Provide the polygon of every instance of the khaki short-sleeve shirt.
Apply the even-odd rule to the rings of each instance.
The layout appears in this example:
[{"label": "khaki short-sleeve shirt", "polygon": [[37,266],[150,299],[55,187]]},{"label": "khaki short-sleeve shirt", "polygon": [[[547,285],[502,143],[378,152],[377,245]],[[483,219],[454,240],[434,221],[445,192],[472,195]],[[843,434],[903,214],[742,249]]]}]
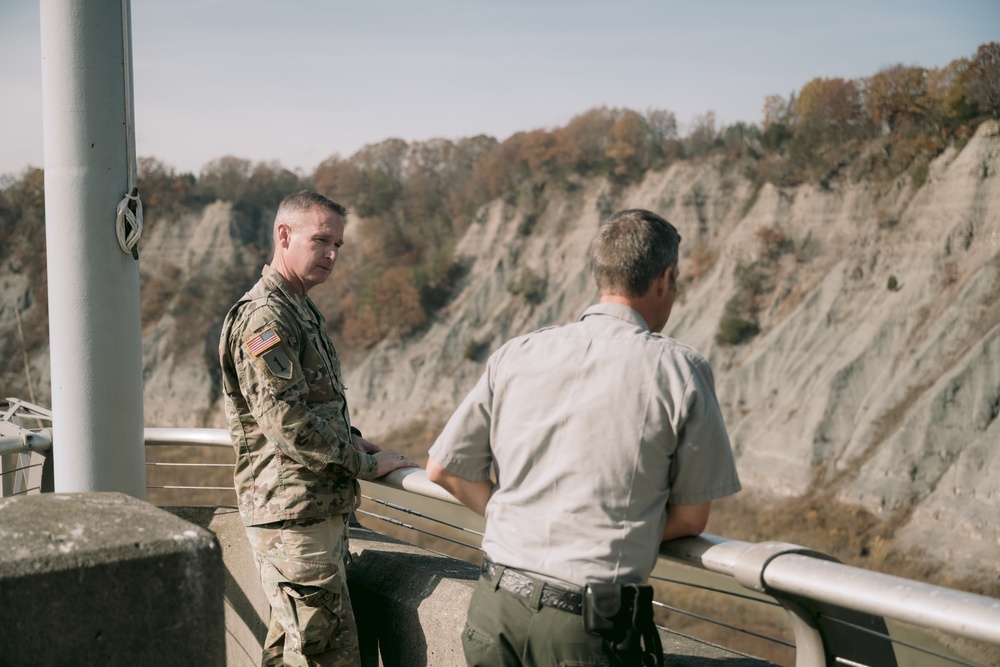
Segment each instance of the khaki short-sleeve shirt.
[{"label": "khaki short-sleeve shirt", "polygon": [[496,487],[486,509],[487,523],[482,547],[496,562],[581,586],[589,581],[644,582],[655,564],[666,515],[666,503],[696,504],[730,495],[740,489],[731,448],[715,393],[713,376],[707,361],[691,347],[650,331],[639,314],[624,305],[602,304],[590,307],[575,324],[545,329],[511,340],[492,355],[482,378],[457,410],[430,451],[430,457],[447,470],[470,480],[483,480],[495,475]]}]

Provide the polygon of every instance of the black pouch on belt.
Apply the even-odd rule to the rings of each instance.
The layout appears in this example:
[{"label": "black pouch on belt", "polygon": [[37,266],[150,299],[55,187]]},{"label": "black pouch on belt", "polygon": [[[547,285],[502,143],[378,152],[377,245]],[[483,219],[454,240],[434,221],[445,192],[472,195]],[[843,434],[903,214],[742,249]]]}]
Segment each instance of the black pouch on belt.
[{"label": "black pouch on belt", "polygon": [[663,665],[662,645],[652,616],[652,587],[648,585],[592,583],[585,587],[583,606],[584,629],[591,634],[599,636],[611,643],[617,651],[641,655],[642,664],[659,667]]},{"label": "black pouch on belt", "polygon": [[612,641],[620,641],[623,637],[631,619],[631,599],[627,604],[623,604],[624,594],[627,590],[632,598],[635,592],[618,584],[592,583],[586,585],[583,603],[583,618],[586,631]]}]

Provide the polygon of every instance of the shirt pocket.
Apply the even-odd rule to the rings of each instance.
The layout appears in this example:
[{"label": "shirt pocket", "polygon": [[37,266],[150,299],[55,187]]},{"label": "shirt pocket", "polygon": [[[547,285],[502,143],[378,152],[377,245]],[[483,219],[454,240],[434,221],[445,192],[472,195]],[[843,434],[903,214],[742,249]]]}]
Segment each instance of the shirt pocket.
[{"label": "shirt pocket", "polygon": [[308,386],[308,404],[312,406],[343,402],[344,388],[339,376],[339,363],[332,364],[329,356],[324,353],[324,346],[317,333],[309,333],[306,348],[303,352],[302,361],[303,372]]}]

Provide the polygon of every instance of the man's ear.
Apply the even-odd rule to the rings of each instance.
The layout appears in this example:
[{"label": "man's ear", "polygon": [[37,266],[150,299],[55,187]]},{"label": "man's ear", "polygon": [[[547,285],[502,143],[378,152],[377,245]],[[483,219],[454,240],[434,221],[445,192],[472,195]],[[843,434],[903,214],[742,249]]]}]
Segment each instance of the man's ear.
[{"label": "man's ear", "polygon": [[662,298],[669,289],[670,283],[672,276],[673,267],[667,267],[667,269],[662,273],[656,276],[654,280],[654,285],[656,289],[656,295]]},{"label": "man's ear", "polygon": [[277,243],[283,248],[287,248],[289,243],[290,229],[288,225],[280,222],[277,227]]}]

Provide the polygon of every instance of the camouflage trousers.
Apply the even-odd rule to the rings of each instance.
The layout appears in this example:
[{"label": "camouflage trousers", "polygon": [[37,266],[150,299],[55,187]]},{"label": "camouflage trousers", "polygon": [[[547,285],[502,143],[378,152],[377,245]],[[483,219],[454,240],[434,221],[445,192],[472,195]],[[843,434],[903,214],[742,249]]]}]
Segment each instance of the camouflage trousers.
[{"label": "camouflage trousers", "polygon": [[292,667],[320,666],[325,667],[360,667],[360,658],[357,632],[346,580],[345,561],[348,545],[348,514],[333,517],[283,521],[261,526],[248,526],[246,531],[260,574],[261,582],[271,608],[269,630],[264,644],[261,664],[266,667],[284,665]]}]

